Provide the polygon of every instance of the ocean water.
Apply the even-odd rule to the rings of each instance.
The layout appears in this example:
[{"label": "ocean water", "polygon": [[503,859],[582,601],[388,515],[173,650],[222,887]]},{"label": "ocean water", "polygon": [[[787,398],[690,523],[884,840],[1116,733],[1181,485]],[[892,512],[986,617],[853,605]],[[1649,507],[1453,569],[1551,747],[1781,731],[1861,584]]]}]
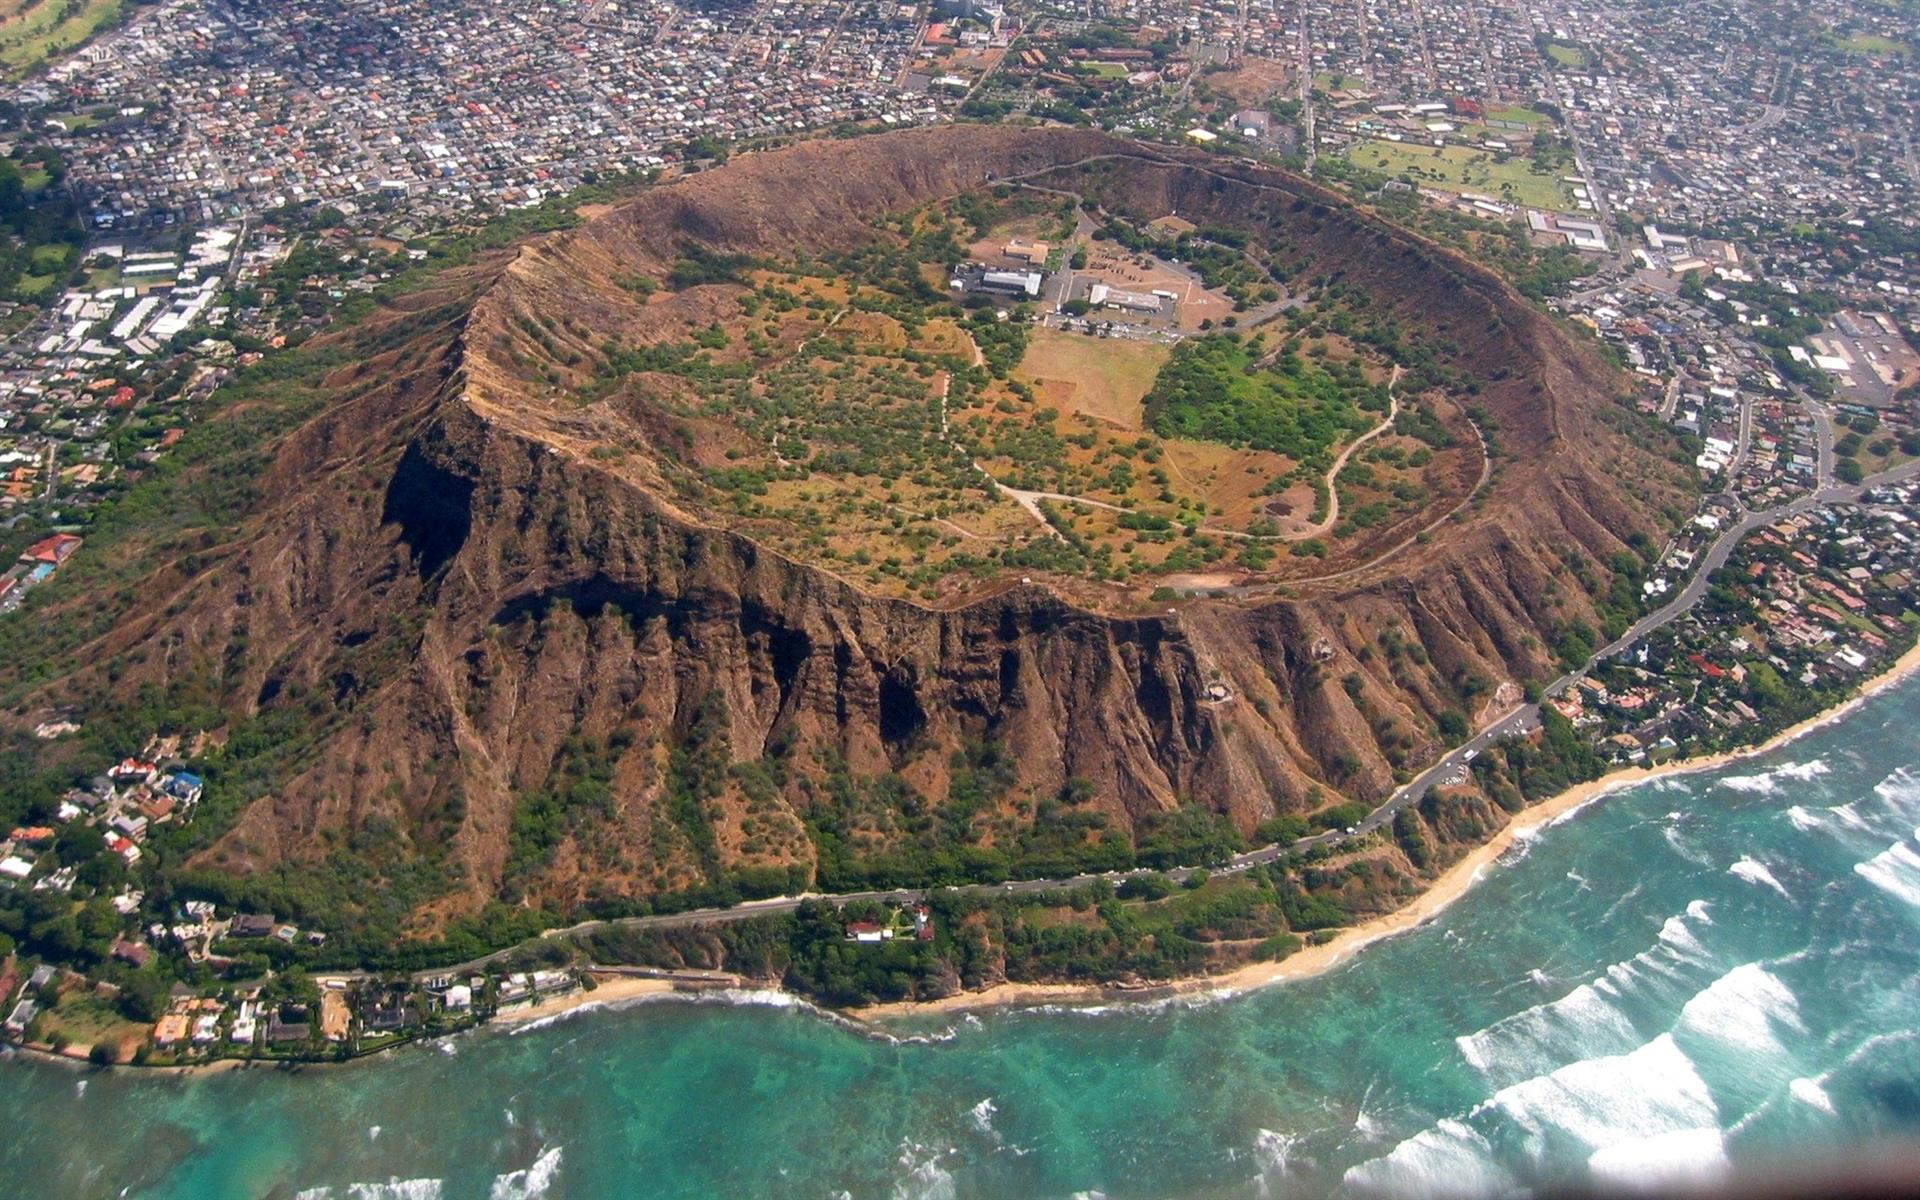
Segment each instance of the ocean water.
[{"label": "ocean water", "polygon": [[586,1012],[521,1032],[483,1031],[341,1069],[176,1078],[94,1073],[17,1060],[0,1068],[0,1187],[42,1197],[579,1198],[1313,1197],[1390,1191],[1466,1196],[1590,1183],[1641,1187],[1920,1134],[1920,684],[1907,684],[1764,758],[1621,792],[1524,840],[1464,899],[1425,927],[1372,948],[1326,976],[1233,999],[924,1019],[879,1038],[775,996],[653,1001],[619,1011]]}]

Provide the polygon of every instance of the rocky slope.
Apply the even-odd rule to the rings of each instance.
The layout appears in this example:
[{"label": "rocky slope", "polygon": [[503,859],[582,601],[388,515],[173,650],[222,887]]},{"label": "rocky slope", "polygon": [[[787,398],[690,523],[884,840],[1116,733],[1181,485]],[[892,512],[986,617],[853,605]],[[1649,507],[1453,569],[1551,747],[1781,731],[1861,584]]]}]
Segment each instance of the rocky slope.
[{"label": "rocky slope", "polygon": [[[885,853],[964,798],[958,841],[1009,847],[1068,791],[1111,829],[1132,834],[1186,804],[1223,814],[1241,829],[1344,796],[1372,799],[1437,750],[1440,713],[1490,708],[1504,685],[1550,673],[1550,645],[1565,622],[1595,618],[1578,573],[1604,587],[1609,559],[1637,532],[1661,538],[1659,506],[1683,494],[1676,472],[1614,431],[1611,369],[1490,275],[1296,178],[1084,133],[967,127],[800,145],[667,185],[447,285],[455,307],[382,318],[410,335],[396,350],[328,377],[335,401],[273,446],[250,515],[204,562],[166,570],[53,699],[144,680],[202,676],[235,721],[297,711],[313,735],[284,778],[249,802],[197,864],[241,872],[322,861],[376,839],[387,862],[426,858],[445,866],[446,889],[416,907],[422,929],[506,893],[561,912],[591,901],[693,886],[739,866],[812,866],[819,851],[806,826],[831,808],[857,853]],[[594,453],[646,420],[626,403],[572,398],[607,336],[638,345],[702,326],[727,302],[725,288],[701,287],[646,305],[620,279],[661,269],[687,246],[788,257],[858,244],[880,215],[1012,175],[1080,192],[1113,210],[1279,229],[1314,271],[1334,273],[1446,345],[1450,362],[1488,382],[1479,398],[1507,450],[1490,495],[1437,535],[1371,568],[1262,599],[1218,597],[1142,618],[1099,615],[1035,581],[946,612],[874,597],[676,509],[645,456]],[[997,746],[990,789],[956,750]],[[543,342],[530,332],[542,313],[566,318]],[[767,765],[727,776],[726,762]]]}]

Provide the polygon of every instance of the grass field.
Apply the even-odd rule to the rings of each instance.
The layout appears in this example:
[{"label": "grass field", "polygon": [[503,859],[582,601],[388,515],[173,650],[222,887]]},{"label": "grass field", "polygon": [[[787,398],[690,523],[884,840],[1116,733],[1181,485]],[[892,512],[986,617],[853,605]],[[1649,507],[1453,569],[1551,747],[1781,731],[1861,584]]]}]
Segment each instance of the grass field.
[{"label": "grass field", "polygon": [[1828,44],[1845,53],[1866,56],[1904,55],[1910,52],[1911,45],[1880,35],[1864,33],[1844,37],[1828,34],[1826,38]]},{"label": "grass field", "polygon": [[1491,121],[1500,121],[1538,126],[1547,123],[1548,117],[1544,114],[1522,106],[1495,104],[1488,104],[1485,109],[1485,117]]},{"label": "grass field", "polygon": [[1055,330],[1035,330],[1026,354],[1015,373],[1017,378],[1037,384],[1048,401],[1131,430],[1141,429],[1142,400],[1171,354],[1167,345],[1101,338]]},{"label": "grass field", "polygon": [[12,78],[24,75],[51,60],[77,48],[120,18],[123,0],[0,0],[0,71]]},{"label": "grass field", "polygon": [[1354,144],[1346,156],[1357,167],[1396,178],[1406,173],[1414,182],[1452,191],[1481,193],[1536,208],[1575,211],[1571,189],[1555,175],[1536,173],[1527,158],[1516,155],[1504,163],[1497,162],[1493,153],[1459,146],[1438,147],[1370,140]]},{"label": "grass field", "polygon": [[1097,76],[1105,78],[1123,78],[1129,73],[1127,68],[1123,65],[1115,62],[1096,61],[1086,64],[1090,72]]},{"label": "grass field", "polygon": [[1586,50],[1579,46],[1551,40],[1545,47],[1546,54],[1558,65],[1571,69],[1582,69],[1590,65],[1590,58]]}]

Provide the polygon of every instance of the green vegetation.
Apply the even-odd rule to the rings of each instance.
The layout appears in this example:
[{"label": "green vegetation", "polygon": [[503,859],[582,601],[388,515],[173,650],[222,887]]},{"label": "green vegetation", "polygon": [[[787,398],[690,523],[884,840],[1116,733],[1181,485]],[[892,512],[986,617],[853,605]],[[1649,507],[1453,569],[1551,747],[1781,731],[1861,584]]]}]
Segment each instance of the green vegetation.
[{"label": "green vegetation", "polygon": [[1556,39],[1546,34],[1539,34],[1535,40],[1536,49],[1554,64],[1567,69],[1578,70],[1591,66],[1593,60],[1591,52],[1581,44]]},{"label": "green vegetation", "polygon": [[9,0],[7,14],[0,18],[0,68],[14,78],[33,72],[52,59],[79,47],[103,29],[118,24],[124,16],[123,0]]},{"label": "green vegetation", "polygon": [[1356,362],[1318,365],[1285,348],[1267,362],[1262,339],[1247,341],[1233,333],[1190,339],[1179,345],[1144,401],[1148,425],[1164,437],[1193,438],[1271,451],[1322,469],[1331,463],[1336,446],[1371,427],[1366,412],[1384,412],[1388,404],[1384,386],[1369,384]]},{"label": "green vegetation", "polygon": [[1911,44],[1873,33],[1857,32],[1844,35],[1833,33],[1824,34],[1824,39],[1827,45],[1845,54],[1869,57],[1905,56],[1911,52]]},{"label": "green vegetation", "polygon": [[960,894],[935,889],[928,898],[933,937],[923,941],[905,935],[880,943],[853,943],[845,933],[852,922],[895,923],[891,907],[859,901],[838,909],[821,901],[804,904],[794,913],[696,929],[609,927],[578,935],[577,942],[596,962],[731,970],[770,979],[827,1004],[845,1005],[925,997],[936,988],[978,988],[996,980],[1094,982],[1124,978],[1167,979],[1199,972],[1212,963],[1282,958],[1298,949],[1306,935],[1351,923],[1350,895],[1371,910],[1388,905],[1417,884],[1402,873],[1284,861],[1227,877],[1194,876],[1181,888],[1157,873],[1129,880],[1116,890],[1106,883],[1020,896]]},{"label": "green vegetation", "polygon": [[28,298],[40,296],[64,282],[78,264],[86,236],[77,209],[62,184],[66,168],[59,154],[50,147],[27,147],[17,151],[12,159],[0,158],[0,295]]}]

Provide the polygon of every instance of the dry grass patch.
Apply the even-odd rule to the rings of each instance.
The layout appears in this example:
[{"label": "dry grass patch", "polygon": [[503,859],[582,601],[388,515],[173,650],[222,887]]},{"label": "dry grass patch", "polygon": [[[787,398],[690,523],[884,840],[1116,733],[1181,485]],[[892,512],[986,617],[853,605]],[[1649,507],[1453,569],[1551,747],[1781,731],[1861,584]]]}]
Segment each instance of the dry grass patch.
[{"label": "dry grass patch", "polygon": [[1032,335],[1027,353],[1014,375],[1038,387],[1045,401],[1133,432],[1142,428],[1142,401],[1172,352],[1163,344],[1099,338],[1056,330],[1038,330]]}]

